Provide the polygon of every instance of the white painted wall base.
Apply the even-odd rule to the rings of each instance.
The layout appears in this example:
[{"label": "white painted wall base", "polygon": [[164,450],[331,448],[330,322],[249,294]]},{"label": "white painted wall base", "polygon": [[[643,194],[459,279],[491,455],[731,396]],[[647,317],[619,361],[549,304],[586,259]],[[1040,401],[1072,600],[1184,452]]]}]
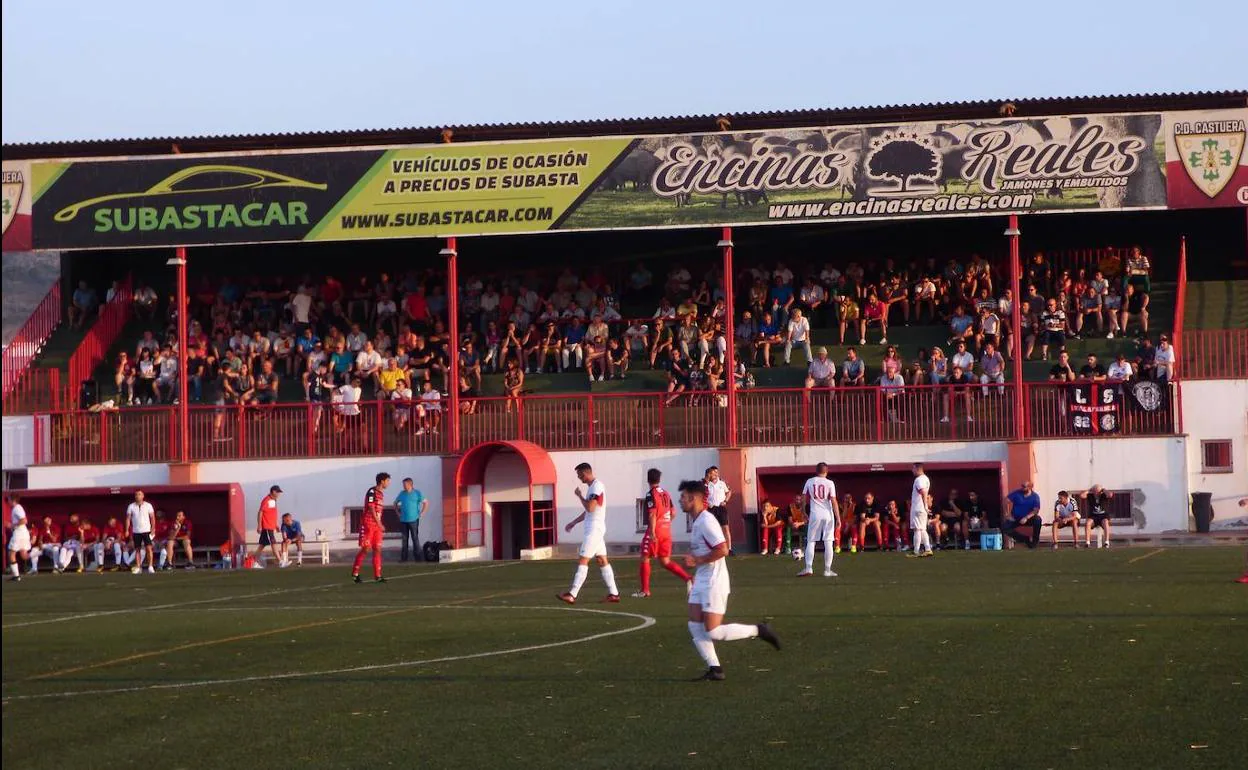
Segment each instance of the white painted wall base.
[{"label": "white painted wall base", "polygon": [[457,563],[475,561],[482,561],[487,559],[485,547],[460,548],[459,549],[443,550],[439,552],[439,563]]},{"label": "white painted wall base", "polygon": [[554,552],[553,547],[548,546],[535,549],[522,549],[520,553],[520,559],[523,561],[547,560],[553,558]]}]

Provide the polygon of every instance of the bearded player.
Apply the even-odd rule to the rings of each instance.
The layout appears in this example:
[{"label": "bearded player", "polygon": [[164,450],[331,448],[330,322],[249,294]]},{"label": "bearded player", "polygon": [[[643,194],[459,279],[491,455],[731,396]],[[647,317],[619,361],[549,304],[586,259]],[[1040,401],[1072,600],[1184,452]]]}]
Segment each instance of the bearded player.
[{"label": "bearded player", "polygon": [[760,638],[779,650],[780,641],[767,624],[723,624],[730,588],[728,569],[725,559],[729,551],[721,525],[707,509],[707,488],[704,481],[685,481],[680,484],[680,504],[683,511],[693,518],[689,555],[685,557],[685,566],[696,569],[688,604],[688,626],[695,649],[709,667],[697,680],[721,681],[725,678],[713,642]]},{"label": "bearded player", "polygon": [[382,558],[381,549],[385,530],[382,518],[382,513],[384,502],[384,491],[390,482],[390,474],[382,472],[375,476],[376,485],[367,489],[359,532],[359,549],[353,563],[352,575],[354,583],[361,583],[360,571],[366,554],[371,551],[374,579],[375,584],[388,582],[382,575]]},{"label": "bearded player", "polygon": [[635,598],[648,598],[650,594],[651,558],[658,557],[663,567],[690,586],[691,576],[681,567],[671,560],[672,547],[671,526],[674,510],[670,494],[660,486],[661,470],[653,468],[646,473],[649,489],[645,498],[645,503],[648,520],[648,527],[642,541],[640,565],[640,580],[641,590],[631,595]]},{"label": "bearded player", "polygon": [[583,512],[565,526],[565,531],[570,532],[579,523],[584,522],[584,537],[579,553],[579,561],[570,590],[558,595],[561,601],[570,604],[575,604],[580,590],[587,578],[589,561],[595,558],[600,568],[600,573],[608,592],[603,602],[618,603],[620,599],[612,567],[607,556],[605,541],[606,526],[605,513],[605,487],[601,481],[596,479],[592,467],[587,463],[580,463],[574,468],[579,481],[587,486],[584,494],[579,487],[574,491],[583,508]]}]

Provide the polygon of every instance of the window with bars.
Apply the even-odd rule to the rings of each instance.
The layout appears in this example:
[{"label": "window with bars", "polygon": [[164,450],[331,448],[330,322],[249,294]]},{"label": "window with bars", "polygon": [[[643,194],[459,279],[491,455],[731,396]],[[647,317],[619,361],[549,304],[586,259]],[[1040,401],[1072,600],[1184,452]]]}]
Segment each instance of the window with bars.
[{"label": "window with bars", "polygon": [[1222,440],[1201,440],[1201,464],[1203,473],[1233,473],[1233,466],[1232,441],[1228,439]]}]

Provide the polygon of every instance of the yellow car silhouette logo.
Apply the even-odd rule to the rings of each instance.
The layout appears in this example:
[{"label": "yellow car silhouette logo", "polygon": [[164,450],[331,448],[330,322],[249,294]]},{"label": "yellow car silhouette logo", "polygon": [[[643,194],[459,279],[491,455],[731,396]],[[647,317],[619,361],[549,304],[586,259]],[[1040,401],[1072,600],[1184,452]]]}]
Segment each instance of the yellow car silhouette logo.
[{"label": "yellow car silhouette logo", "polygon": [[279,187],[300,188],[325,191],[329,185],[322,183],[315,183],[271,171],[233,165],[197,165],[177,171],[144,191],[104,195],[79,202],[63,208],[54,215],[54,221],[65,222],[73,220],[83,209],[101,203],[140,197],[177,195]]}]

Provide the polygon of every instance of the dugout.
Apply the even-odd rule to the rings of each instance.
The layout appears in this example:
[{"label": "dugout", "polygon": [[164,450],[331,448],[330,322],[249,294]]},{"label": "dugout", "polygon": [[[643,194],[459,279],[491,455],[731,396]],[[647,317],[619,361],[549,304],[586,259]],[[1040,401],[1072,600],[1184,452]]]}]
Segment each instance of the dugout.
[{"label": "dugout", "polygon": [[57,524],[63,526],[71,514],[76,513],[89,519],[98,527],[102,527],[110,517],[116,517],[123,526],[127,506],[133,501],[134,493],[141,489],[156,511],[163,511],[170,520],[181,509],[192,522],[192,541],[195,546],[215,548],[228,541],[235,547],[246,542],[245,500],[241,486],[236,483],[220,484],[92,487],[88,488],[23,490],[19,493],[29,521],[35,526],[46,516],[52,516]]},{"label": "dugout", "polygon": [[495,441],[475,445],[461,456],[444,458],[444,494],[451,493],[454,499],[444,501],[443,533],[456,549],[478,549],[479,556],[496,560],[547,557],[557,542],[554,496],[557,473],[550,455],[540,446],[528,441]]}]

